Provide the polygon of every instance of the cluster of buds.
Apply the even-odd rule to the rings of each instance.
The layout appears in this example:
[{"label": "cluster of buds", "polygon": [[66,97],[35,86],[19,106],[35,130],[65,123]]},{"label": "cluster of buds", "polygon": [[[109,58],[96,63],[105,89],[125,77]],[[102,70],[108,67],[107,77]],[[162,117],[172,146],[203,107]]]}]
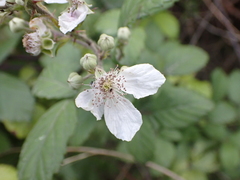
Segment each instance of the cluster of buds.
[{"label": "cluster of buds", "polygon": [[35,32],[25,34],[22,41],[23,41],[23,46],[25,47],[26,51],[27,52],[35,56],[39,55],[42,52],[44,52],[48,54],[52,54],[52,50],[54,46],[55,43],[51,38],[52,35],[51,32],[43,22],[42,18],[33,18],[29,23],[29,27]]}]

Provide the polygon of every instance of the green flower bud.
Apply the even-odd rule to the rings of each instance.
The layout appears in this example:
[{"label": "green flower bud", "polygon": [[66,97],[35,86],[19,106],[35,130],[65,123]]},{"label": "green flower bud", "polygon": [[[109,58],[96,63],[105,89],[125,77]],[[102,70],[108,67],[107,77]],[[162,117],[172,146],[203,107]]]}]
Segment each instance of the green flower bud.
[{"label": "green flower bud", "polygon": [[78,89],[82,84],[83,80],[81,76],[77,73],[76,72],[72,72],[72,74],[71,72],[68,78],[68,81],[67,81],[69,84],[73,89]]},{"label": "green flower bud", "polygon": [[114,38],[111,36],[105,35],[107,34],[102,34],[99,39],[98,42],[98,44],[103,51],[104,49],[104,51],[112,49],[115,45]]},{"label": "green flower bud", "polygon": [[41,41],[43,50],[44,49],[50,50],[53,49],[55,43],[52,39],[48,38],[42,38]]},{"label": "green flower bud", "polygon": [[124,41],[128,40],[131,34],[131,33],[128,27],[120,27],[118,30],[118,31],[117,35],[118,39],[122,40],[126,40]]},{"label": "green flower bud", "polygon": [[88,54],[86,54],[80,59],[80,63],[84,69],[90,71],[95,69],[97,65],[97,59],[96,55],[87,53]]},{"label": "green flower bud", "polygon": [[25,29],[26,28],[25,24],[26,25],[25,21],[22,19],[15,17],[10,21],[9,22],[9,26],[11,31],[15,33]]}]

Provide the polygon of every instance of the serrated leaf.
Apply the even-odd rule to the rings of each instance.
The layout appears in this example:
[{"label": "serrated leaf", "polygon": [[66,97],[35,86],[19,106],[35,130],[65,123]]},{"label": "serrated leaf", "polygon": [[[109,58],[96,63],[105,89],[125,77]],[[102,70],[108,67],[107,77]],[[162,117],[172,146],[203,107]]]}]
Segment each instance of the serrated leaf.
[{"label": "serrated leaf", "polygon": [[147,117],[144,117],[143,120],[144,122],[141,128],[134,137],[132,141],[130,142],[121,142],[125,145],[121,145],[122,148],[126,151],[126,150],[135,157],[135,159],[139,162],[143,163],[147,161],[153,157],[153,150],[155,146],[155,137],[153,133],[152,128],[149,122],[148,121]]},{"label": "serrated leaf", "polygon": [[169,53],[164,52],[160,54],[164,57],[164,66],[163,73],[167,75],[182,75],[194,73],[199,70],[205,66],[209,58],[208,54],[202,49],[195,46],[187,45],[181,45],[177,46],[173,46],[169,51],[171,53]]},{"label": "serrated leaf", "polygon": [[29,121],[31,117],[33,108],[34,106],[34,99],[28,87],[25,83],[14,77],[10,75],[3,73],[0,72],[0,118],[1,120],[16,121]]},{"label": "serrated leaf", "polygon": [[239,151],[237,147],[230,143],[226,142],[227,143],[223,143],[220,148],[220,160],[222,164],[222,166],[226,169],[231,169],[235,168],[239,165],[240,159]]},{"label": "serrated leaf", "polygon": [[163,139],[156,139],[155,142],[154,156],[153,161],[165,167],[169,167],[173,161],[175,157],[176,153],[175,150],[175,146],[170,142]]},{"label": "serrated leaf", "polygon": [[90,134],[94,129],[97,124],[96,119],[92,114],[84,110],[80,109],[77,110],[78,118],[75,129],[73,134],[70,138],[69,140],[69,144],[73,146],[78,146],[82,144],[88,137]]},{"label": "serrated leaf", "polygon": [[213,98],[215,101],[219,101],[220,100],[226,95],[228,84],[228,80],[227,76],[222,69],[216,68],[218,69],[216,69],[212,72],[211,77],[213,92]]},{"label": "serrated leaf", "polygon": [[230,99],[234,102],[238,104],[240,104],[240,92],[239,94],[240,90],[240,70],[236,70],[232,72],[229,77],[228,95]]},{"label": "serrated leaf", "polygon": [[95,24],[96,31],[99,33],[105,33],[105,34],[113,36],[117,34],[118,25],[118,21],[120,13],[120,10],[118,9],[114,9],[107,11],[100,16],[98,20]]},{"label": "serrated leaf", "polygon": [[185,127],[192,123],[196,122],[199,119],[203,116],[207,114],[213,107],[213,102],[208,99],[192,91],[182,88],[178,88],[171,86],[163,86],[161,90],[161,92],[158,97],[153,100],[152,107],[155,111],[155,116],[159,123],[171,128],[178,127]]},{"label": "serrated leaf", "polygon": [[145,16],[154,14],[158,12],[166,9],[172,6],[173,4],[176,0],[167,0],[169,1],[163,0],[152,0],[148,1],[142,0],[135,0],[133,1],[125,0],[123,5],[122,6],[119,22],[119,27],[126,26],[130,23],[134,22],[137,18],[141,18]]},{"label": "serrated leaf", "polygon": [[219,124],[224,124],[233,122],[237,116],[236,109],[232,105],[227,102],[221,101],[222,102],[218,102],[215,107],[209,114],[209,120],[214,123]]},{"label": "serrated leaf", "polygon": [[52,176],[58,169],[62,160],[64,155],[67,142],[73,131],[77,120],[76,112],[76,108],[72,100],[64,100],[59,102],[53,106],[41,117],[28,136],[25,142],[22,150],[20,156],[20,160],[18,165],[19,173],[19,180],[51,180]]},{"label": "serrated leaf", "polygon": [[57,64],[49,64],[42,72],[36,81],[33,87],[33,94],[34,94],[38,97],[50,99],[55,99],[66,98],[74,96],[77,92],[71,88],[67,82],[67,79],[69,75],[72,71],[72,69],[68,68],[66,68],[64,64],[60,64],[56,63]]},{"label": "serrated leaf", "polygon": [[0,46],[0,65],[3,60],[4,62],[4,60],[13,50],[19,41],[21,36],[22,36],[22,33],[11,33],[13,32],[9,31],[9,27],[6,26],[5,28],[1,28],[0,31],[1,29],[0,43],[1,41]]}]

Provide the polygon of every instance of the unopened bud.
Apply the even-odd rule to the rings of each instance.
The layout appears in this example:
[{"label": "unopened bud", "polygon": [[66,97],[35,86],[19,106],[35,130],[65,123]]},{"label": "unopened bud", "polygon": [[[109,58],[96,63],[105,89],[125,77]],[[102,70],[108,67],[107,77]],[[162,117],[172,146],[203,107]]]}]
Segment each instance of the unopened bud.
[{"label": "unopened bud", "polygon": [[96,55],[87,53],[88,54],[86,54],[80,59],[80,63],[84,69],[89,71],[90,70],[94,70],[96,68],[97,64],[97,59]]},{"label": "unopened bud", "polygon": [[131,34],[131,33],[128,27],[120,27],[118,30],[118,31],[117,35],[118,39],[122,40],[126,40],[124,41],[128,40]]},{"label": "unopened bud", "polygon": [[48,38],[42,38],[41,42],[42,40],[42,48],[45,49],[49,50],[53,49],[55,43],[52,39]]},{"label": "unopened bud", "polygon": [[9,22],[9,26],[11,31],[15,33],[20,31],[26,28],[25,24],[26,26],[26,24],[24,20],[16,17],[15,17],[10,21]]},{"label": "unopened bud", "polygon": [[114,39],[112,36],[109,36],[105,34],[102,34],[99,39],[98,42],[98,44],[102,50],[107,51],[105,50],[109,50],[111,49],[115,46]]},{"label": "unopened bud", "polygon": [[24,5],[24,1],[22,0],[15,0],[16,4],[24,6],[22,5]]},{"label": "unopened bud", "polygon": [[82,84],[83,80],[81,76],[77,73],[76,72],[72,72],[72,74],[71,72],[68,78],[68,82],[71,87],[75,89],[78,89]]},{"label": "unopened bud", "polygon": [[41,52],[41,42],[40,38],[36,32],[33,33],[25,34],[22,41],[23,43],[24,48],[25,46],[26,52],[27,52],[35,56],[39,55]]}]

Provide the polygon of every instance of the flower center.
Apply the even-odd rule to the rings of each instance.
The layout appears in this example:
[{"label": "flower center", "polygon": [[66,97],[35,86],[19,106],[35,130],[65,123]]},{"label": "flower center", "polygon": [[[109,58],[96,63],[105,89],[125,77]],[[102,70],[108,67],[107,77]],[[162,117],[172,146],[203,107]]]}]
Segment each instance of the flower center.
[{"label": "flower center", "polygon": [[105,92],[109,92],[110,91],[111,93],[112,88],[112,84],[110,80],[106,81],[105,81],[102,86],[102,88]]}]

